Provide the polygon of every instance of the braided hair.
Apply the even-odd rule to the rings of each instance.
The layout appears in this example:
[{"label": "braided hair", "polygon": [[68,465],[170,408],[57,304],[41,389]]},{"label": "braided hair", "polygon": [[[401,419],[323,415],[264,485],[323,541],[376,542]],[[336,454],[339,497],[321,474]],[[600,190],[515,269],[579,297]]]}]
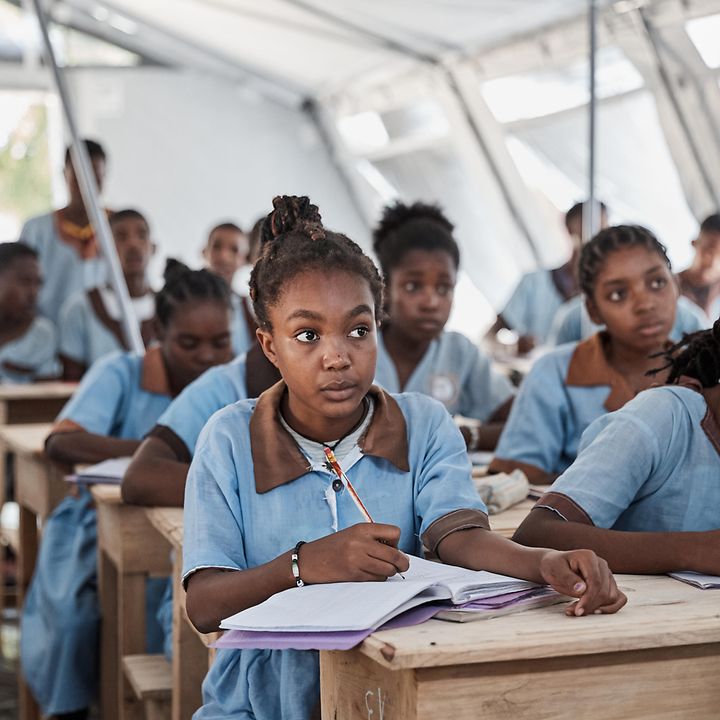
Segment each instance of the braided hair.
[{"label": "braided hair", "polygon": [[650,371],[648,375],[655,375],[669,368],[670,370],[666,384],[676,384],[682,376],[687,376],[699,381],[704,388],[710,388],[716,386],[720,381],[720,319],[717,319],[711,329],[697,332],[684,336],[682,340],[667,350],[652,356],[665,358],[666,362],[664,366]]},{"label": "braided hair", "polygon": [[603,229],[581,248],[578,269],[579,282],[581,289],[587,298],[592,298],[597,277],[603,267],[608,256],[614,252],[625,248],[642,247],[657,253],[670,270],[671,264],[665,247],[650,230],[639,225],[619,225]]},{"label": "braided hair", "polygon": [[230,289],[225,280],[206,269],[198,270],[191,270],[184,264],[174,259],[168,258],[164,273],[165,285],[155,296],[156,315],[161,326],[166,328],[172,320],[178,305],[192,301],[205,301],[216,302],[231,309],[231,298]]},{"label": "braided hair", "polygon": [[22,242],[10,242],[0,243],[0,274],[10,270],[13,263],[20,259],[38,259],[38,254],[33,248]]},{"label": "braided hair", "polygon": [[404,256],[412,250],[445,251],[450,255],[457,270],[460,260],[459,247],[452,234],[454,227],[444,214],[439,206],[418,202],[408,205],[398,201],[394,204],[386,207],[378,224],[373,233],[373,248],[378,258],[386,283],[389,278],[392,270],[400,264]]},{"label": "braided hair", "polygon": [[383,285],[376,266],[359,246],[345,235],[327,230],[323,226],[318,208],[305,196],[278,196],[273,199],[273,210],[265,219],[261,227],[261,253],[252,270],[250,281],[250,295],[260,328],[270,329],[269,308],[277,303],[286,284],[295,276],[308,271],[341,271],[360,276],[368,282],[375,302],[376,314],[381,313]]}]

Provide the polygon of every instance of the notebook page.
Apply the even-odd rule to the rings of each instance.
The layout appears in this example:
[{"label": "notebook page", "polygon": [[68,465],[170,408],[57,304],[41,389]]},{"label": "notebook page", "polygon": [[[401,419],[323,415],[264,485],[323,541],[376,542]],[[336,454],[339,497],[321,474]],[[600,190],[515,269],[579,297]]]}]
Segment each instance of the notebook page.
[{"label": "notebook page", "polygon": [[221,624],[221,629],[230,629],[260,631],[295,631],[299,632],[364,630],[377,627],[401,612],[428,601],[450,598],[446,588],[434,588],[431,580],[421,581],[400,581],[320,584],[291,589],[278,593],[262,603],[242,611],[224,620]]},{"label": "notebook page", "polygon": [[103,478],[121,480],[125,473],[132,459],[131,457],[121,457],[119,458],[112,458],[91,466],[84,468],[81,472],[77,473],[79,479],[98,477]]},{"label": "notebook page", "polygon": [[702,589],[720,589],[720,576],[705,575],[691,571],[685,571],[681,572],[677,572],[669,573],[670,577],[695,586]]}]

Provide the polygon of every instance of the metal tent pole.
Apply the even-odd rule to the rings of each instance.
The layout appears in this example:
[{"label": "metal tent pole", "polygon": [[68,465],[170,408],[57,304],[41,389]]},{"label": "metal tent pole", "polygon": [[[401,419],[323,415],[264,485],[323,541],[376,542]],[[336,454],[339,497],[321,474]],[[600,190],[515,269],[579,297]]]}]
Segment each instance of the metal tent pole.
[{"label": "metal tent pole", "polygon": [[120,302],[122,328],[129,347],[134,353],[144,354],[144,346],[137,320],[132,310],[130,298],[117,254],[106,214],[100,207],[99,194],[95,178],[85,144],[80,139],[64,76],[58,66],[48,33],[47,18],[41,6],[41,0],[32,0],[40,28],[46,55],[60,98],[71,139],[71,157],[85,207],[101,248],[103,257],[106,261],[110,271],[110,282]]},{"label": "metal tent pole", "polygon": [[583,213],[583,238],[585,242],[592,238],[598,231],[600,227],[600,210],[596,195],[596,143],[597,109],[596,74],[597,46],[597,0],[589,0],[589,92],[590,96],[588,108],[588,197],[586,206]]}]

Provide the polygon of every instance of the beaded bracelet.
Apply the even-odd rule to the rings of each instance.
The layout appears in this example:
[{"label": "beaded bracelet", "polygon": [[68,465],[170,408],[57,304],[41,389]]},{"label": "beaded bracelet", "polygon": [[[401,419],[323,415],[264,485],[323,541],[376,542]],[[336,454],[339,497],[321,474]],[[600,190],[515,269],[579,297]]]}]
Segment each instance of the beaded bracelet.
[{"label": "beaded bracelet", "polygon": [[299,541],[296,545],[292,552],[291,557],[291,561],[292,573],[297,587],[303,587],[305,584],[303,580],[301,579],[298,561],[299,559],[299,550],[302,545],[306,544],[305,541]]}]

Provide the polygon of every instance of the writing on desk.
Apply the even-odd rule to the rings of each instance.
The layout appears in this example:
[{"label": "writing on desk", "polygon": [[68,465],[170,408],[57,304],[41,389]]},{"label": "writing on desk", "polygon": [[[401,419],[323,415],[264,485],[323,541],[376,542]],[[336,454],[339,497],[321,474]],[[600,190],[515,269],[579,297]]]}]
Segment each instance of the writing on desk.
[{"label": "writing on desk", "polygon": [[[383,698],[382,691],[380,687],[377,688],[377,693],[369,690],[365,693],[365,702],[368,720],[384,720],[384,709],[387,698]],[[378,716],[375,715],[375,707],[378,711]]]}]

